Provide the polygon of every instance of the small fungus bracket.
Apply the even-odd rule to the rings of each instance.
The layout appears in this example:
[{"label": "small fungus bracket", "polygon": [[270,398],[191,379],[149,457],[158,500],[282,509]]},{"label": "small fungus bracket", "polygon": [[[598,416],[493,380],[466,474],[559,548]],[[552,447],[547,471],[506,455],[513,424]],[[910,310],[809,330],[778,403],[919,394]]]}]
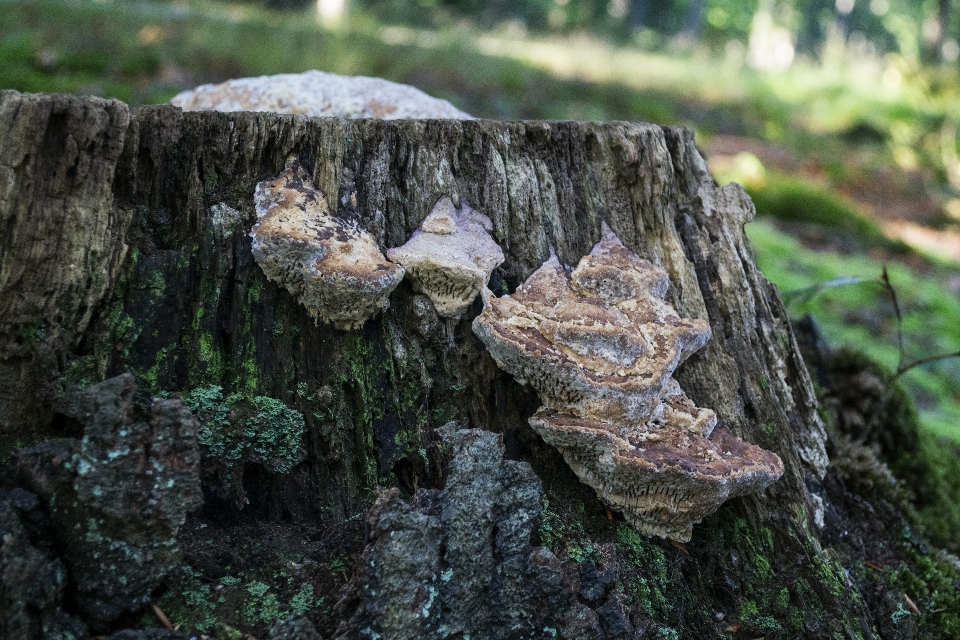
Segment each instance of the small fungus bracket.
[{"label": "small fungus bracket", "polygon": [[554,255],[509,297],[485,296],[485,309],[472,326],[498,365],[524,384],[529,383],[539,392],[543,405],[529,422],[545,441],[557,447],[580,479],[591,486],[606,503],[622,512],[640,532],[686,542],[690,537],[693,525],[712,512],[727,498],[762,490],[782,475],[783,466],[777,455],[737,439],[727,428],[718,428],[714,411],[695,406],[672,377],[677,366],[706,343],[712,333],[706,320],[681,318],[664,298],[670,283],[665,271],[631,253],[604,223],[601,240],[570,274]]},{"label": "small fungus bracket", "polygon": [[325,195],[315,187],[310,174],[293,155],[288,160],[284,172],[275,178],[258,183],[254,196],[258,220],[251,230],[253,256],[268,278],[290,291],[316,320],[333,323],[338,329],[356,329],[372,316],[389,306],[389,295],[403,278],[404,268],[386,260],[380,251],[373,236],[355,222],[332,215]]},{"label": "small fungus bracket", "polygon": [[465,204],[458,210],[448,196],[442,196],[405,245],[386,251],[390,260],[403,266],[415,291],[424,293],[431,299],[439,315],[446,317],[458,317],[466,311],[478,295],[486,288],[493,270],[504,261],[504,254],[490,235],[492,224],[489,218]]}]

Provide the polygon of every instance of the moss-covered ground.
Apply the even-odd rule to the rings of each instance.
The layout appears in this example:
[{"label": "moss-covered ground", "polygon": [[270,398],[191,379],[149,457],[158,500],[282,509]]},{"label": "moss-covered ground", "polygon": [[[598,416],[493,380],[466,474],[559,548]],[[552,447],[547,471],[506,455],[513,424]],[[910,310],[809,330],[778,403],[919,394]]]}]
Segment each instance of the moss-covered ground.
[{"label": "moss-covered ground", "polygon": [[[953,268],[914,270],[900,262],[879,260],[869,256],[838,251],[814,251],[770,222],[761,219],[747,226],[747,232],[755,247],[758,267],[778,286],[790,313],[797,317],[808,313],[815,316],[830,343],[864,352],[891,370],[896,370],[901,361],[900,340],[902,335],[905,364],[930,356],[955,352],[960,348],[960,297],[951,290],[956,285],[957,273]],[[956,439],[960,433],[960,358],[950,358],[914,368],[903,375],[903,382],[917,402],[924,426],[936,433]],[[880,282],[885,264],[902,313],[902,324],[898,321],[889,290]]]}]

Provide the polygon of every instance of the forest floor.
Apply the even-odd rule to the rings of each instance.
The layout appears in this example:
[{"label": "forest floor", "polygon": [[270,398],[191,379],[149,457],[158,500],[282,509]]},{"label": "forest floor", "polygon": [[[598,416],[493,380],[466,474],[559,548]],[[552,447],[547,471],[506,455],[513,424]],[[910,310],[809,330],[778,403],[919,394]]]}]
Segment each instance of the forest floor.
[{"label": "forest floor", "polygon": [[[778,285],[792,315],[814,314],[830,343],[862,350],[890,369],[960,349],[960,153],[958,147],[960,76],[957,72],[918,67],[897,56],[877,57],[836,42],[828,46],[819,62],[801,59],[782,73],[754,71],[745,65],[743,48],[729,47],[721,51],[680,48],[653,53],[583,35],[549,38],[530,35],[515,26],[485,33],[463,24],[442,31],[381,24],[369,16],[353,15],[338,29],[323,29],[309,13],[270,12],[247,5],[213,2],[134,0],[0,0],[0,88],[31,92],[68,92],[118,98],[133,105],[164,103],[181,90],[237,77],[318,69],[343,74],[376,76],[416,86],[481,118],[516,119],[638,120],[692,127],[718,181],[744,183],[761,214],[748,228],[762,271]],[[918,404],[924,426],[960,442],[960,359],[948,358],[909,369],[901,378]],[[899,319],[891,299],[891,288],[899,304]],[[886,265],[890,286],[881,280]]]}]

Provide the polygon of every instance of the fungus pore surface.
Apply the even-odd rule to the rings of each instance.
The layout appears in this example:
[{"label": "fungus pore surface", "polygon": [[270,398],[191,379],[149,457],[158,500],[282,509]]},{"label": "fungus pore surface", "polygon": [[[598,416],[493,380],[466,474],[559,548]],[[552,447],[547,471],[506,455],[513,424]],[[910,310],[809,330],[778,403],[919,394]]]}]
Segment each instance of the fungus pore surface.
[{"label": "fungus pore surface", "polygon": [[274,179],[259,182],[254,195],[258,220],[251,230],[253,256],[268,278],[289,290],[315,319],[330,322],[340,329],[357,329],[373,315],[389,306],[389,295],[403,278],[404,268],[385,260],[373,236],[359,227],[355,221],[337,217],[331,213],[325,195],[314,186],[310,173],[292,155],[283,173]]},{"label": "fungus pore surface", "polygon": [[499,367],[538,390],[543,405],[529,422],[545,441],[558,448],[579,478],[595,489],[602,501],[623,512],[626,519],[641,532],[686,542],[692,534],[692,525],[714,512],[725,499],[762,490],[783,474],[783,464],[775,454],[738,439],[727,427],[719,427],[713,410],[696,407],[671,376],[678,365],[705,344],[712,334],[706,320],[681,318],[664,298],[670,281],[664,271],[629,251],[604,223],[601,240],[570,274],[553,255],[511,295],[497,298],[485,291],[485,309],[472,325]]},{"label": "fungus pore surface", "polygon": [[449,197],[443,196],[405,245],[387,251],[387,258],[403,266],[415,290],[426,294],[434,304],[439,315],[446,317],[459,317],[488,284],[492,270],[504,261],[504,254],[490,235],[492,224],[488,217],[464,204],[458,211]]}]

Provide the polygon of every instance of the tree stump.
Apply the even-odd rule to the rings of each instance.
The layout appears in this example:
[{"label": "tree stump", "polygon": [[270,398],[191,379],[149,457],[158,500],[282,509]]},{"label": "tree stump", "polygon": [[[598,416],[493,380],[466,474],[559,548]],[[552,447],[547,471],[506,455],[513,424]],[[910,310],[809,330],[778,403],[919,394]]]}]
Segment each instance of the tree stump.
[{"label": "tree stump", "polygon": [[[437,431],[448,422],[501,435],[507,459],[529,462],[551,503],[537,522],[580,509],[584,528],[577,536],[607,550],[583,558],[568,551],[563,571],[582,577],[586,567],[632,562],[601,600],[577,596],[606,637],[618,637],[599,610],[617,601],[631,629],[676,629],[686,637],[713,637],[738,618],[737,630],[781,628],[782,637],[869,634],[868,614],[836,561],[817,541],[825,507],[820,484],[828,464],[816,397],[777,291],[756,268],[743,228],[755,212],[742,187],[714,183],[688,129],[633,123],[345,120],[256,113],[184,113],[171,105],[130,109],[115,100],[0,92],[0,429],[7,451],[53,437],[80,435],[57,407],[63,393],[129,371],[150,395],[183,398],[203,422],[261,416],[280,406],[302,415],[300,446],[267,443],[268,454],[240,436],[197,432],[205,449],[204,506],[187,524],[180,543],[194,559],[197,526],[247,533],[257,526],[305,527],[318,532],[350,525],[386,487],[398,487],[402,496],[445,487],[451,451]],[[339,215],[358,220],[384,250],[402,245],[443,195],[488,215],[506,261],[493,272],[490,287],[497,295],[513,291],[555,251],[561,263],[575,265],[599,239],[605,222],[628,248],[670,274],[669,301],[682,317],[708,319],[714,337],[676,372],[682,390],[741,438],[778,454],[785,475],[760,495],[729,501],[695,530],[686,548],[630,534],[526,423],[539,405],[536,394],[499,370],[469,326],[482,307],[479,300],[458,320],[438,317],[429,300],[404,282],[392,293],[388,310],[351,332],[316,323],[288,292],[268,281],[250,253],[254,185],[279,174],[291,153],[299,157]],[[351,638],[349,597],[338,609],[308,609],[317,629]],[[354,570],[348,567],[325,583],[332,591]],[[263,615],[246,625],[264,631],[270,621]],[[356,538],[341,549],[357,553],[363,542]],[[550,543],[542,525],[534,544]],[[338,556],[333,542],[320,564]],[[215,582],[224,573],[201,566]],[[230,445],[247,452],[228,459]]]}]

